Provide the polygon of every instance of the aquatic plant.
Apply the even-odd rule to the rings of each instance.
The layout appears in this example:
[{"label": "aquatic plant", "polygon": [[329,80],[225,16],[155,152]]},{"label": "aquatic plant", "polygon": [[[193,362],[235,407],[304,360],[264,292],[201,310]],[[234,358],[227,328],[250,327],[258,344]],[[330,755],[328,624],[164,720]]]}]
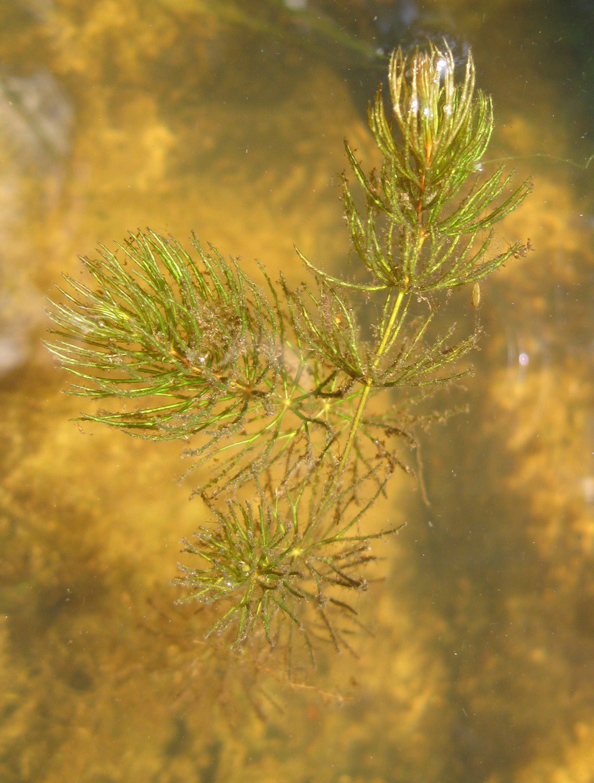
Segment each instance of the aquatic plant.
[{"label": "aquatic plant", "polygon": [[[84,284],[69,277],[50,313],[56,327],[50,349],[75,379],[71,393],[111,402],[110,408],[81,416],[147,439],[197,439],[186,450],[205,477],[198,490],[211,516],[184,545],[185,560],[176,583],[186,591],[181,599],[209,606],[207,635],[227,633],[234,646],[262,636],[275,646],[281,638],[302,638],[313,659],[315,639],[326,638],[337,648],[348,645],[349,624],[360,625],[350,597],[366,587],[373,540],[394,530],[373,528],[370,511],[397,466],[409,470],[401,446],[414,446],[414,401],[470,371],[463,359],[478,343],[475,321],[462,337],[442,312],[453,288],[472,287],[472,301],[478,305],[480,281],[511,258],[525,254],[527,247],[518,241],[492,253],[493,226],[517,207],[531,189],[528,181],[513,189],[502,167],[485,177],[480,166],[494,126],[492,100],[475,87],[475,68],[469,53],[462,78],[457,80],[453,55],[446,44],[406,56],[398,49],[389,61],[390,112],[386,112],[380,87],[369,109],[369,126],[383,159],[380,170],[367,173],[347,141],[346,153],[359,193],[343,178],[344,213],[361,273],[352,281],[328,274],[299,253],[310,278],[307,283],[293,290],[282,276],[276,285],[262,268],[259,282],[250,279],[239,265],[193,239],[193,256],[177,242],[148,230],[135,233],[113,250],[102,246],[98,259],[82,259],[90,281]],[[361,327],[357,315],[372,302],[380,316],[370,331]],[[392,395],[393,406],[380,414],[369,401],[380,393]]]}]

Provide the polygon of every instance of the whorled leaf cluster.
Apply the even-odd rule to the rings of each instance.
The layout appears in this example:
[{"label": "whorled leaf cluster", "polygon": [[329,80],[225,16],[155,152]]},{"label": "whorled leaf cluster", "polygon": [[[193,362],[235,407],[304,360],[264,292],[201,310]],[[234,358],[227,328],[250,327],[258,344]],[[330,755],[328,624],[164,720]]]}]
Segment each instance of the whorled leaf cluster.
[{"label": "whorled leaf cluster", "polygon": [[[332,642],[336,650],[349,646],[348,637],[360,623],[347,595],[368,589],[363,568],[375,559],[370,546],[371,539],[394,532],[386,529],[371,535],[354,535],[361,519],[380,493],[378,488],[364,504],[351,487],[338,491],[330,503],[310,491],[321,480],[320,464],[304,473],[307,479],[294,482],[271,502],[262,486],[257,482],[258,493],[254,502],[228,499],[223,509],[208,503],[211,514],[210,522],[201,526],[190,541],[184,539],[184,552],[199,558],[200,566],[179,565],[182,575],[174,581],[186,589],[187,595],[177,603],[199,600],[204,605],[225,603],[226,610],[212,622],[205,634],[222,633],[232,626],[234,644],[240,645],[260,631],[274,647],[283,639],[290,642],[285,647],[291,654],[294,638],[300,639],[314,661],[314,641],[321,635]],[[363,476],[354,483],[362,490],[368,476]]]},{"label": "whorled leaf cluster", "polygon": [[[83,259],[88,283],[66,277],[60,301],[51,307],[55,338],[49,347],[75,379],[71,392],[106,401],[107,408],[82,416],[149,439],[192,439],[186,449],[203,476],[199,492],[208,506],[210,518],[184,546],[185,558],[177,583],[185,589],[184,601],[196,601],[207,607],[209,633],[228,633],[236,646],[261,635],[273,646],[282,638],[301,638],[313,657],[314,642],[322,635],[337,648],[348,645],[345,621],[358,622],[350,595],[367,587],[365,569],[374,558],[369,542],[391,531],[375,529],[368,513],[402,459],[397,445],[414,445],[412,401],[436,385],[448,383],[469,370],[461,361],[477,342],[476,328],[457,339],[455,327],[441,316],[451,289],[476,283],[527,248],[513,241],[504,252],[491,252],[494,225],[519,205],[531,188],[528,182],[511,191],[503,167],[483,176],[482,160],[493,130],[492,100],[475,88],[475,69],[470,53],[460,80],[449,47],[430,46],[407,57],[399,50],[392,55],[389,68],[390,111],[386,111],[380,88],[369,110],[369,126],[383,159],[380,171],[366,172],[347,142],[345,151],[359,191],[355,196],[345,176],[343,183],[344,214],[362,274],[352,282],[322,271],[300,254],[310,279],[293,291],[282,277],[277,286],[261,268],[260,284],[249,278],[237,263],[193,241],[195,255],[188,254],[179,243],[150,231],[134,233],[113,251],[103,247],[97,260]],[[391,389],[399,393],[383,411],[368,407],[371,397]],[[362,306],[379,314],[371,330],[359,326]]]},{"label": "whorled leaf cluster", "polygon": [[346,216],[354,248],[373,278],[372,288],[391,288],[420,293],[449,289],[480,280],[524,248],[520,242],[511,243],[505,252],[490,254],[494,225],[517,207],[530,191],[530,183],[524,183],[509,193],[508,187],[512,174],[505,175],[503,165],[486,177],[482,176],[481,159],[489,143],[493,128],[493,108],[491,99],[475,88],[475,71],[472,55],[468,55],[463,81],[456,83],[454,58],[447,44],[442,50],[431,44],[428,52],[417,52],[408,60],[399,49],[390,59],[389,82],[392,111],[388,120],[380,88],[368,111],[369,126],[383,157],[382,171],[366,175],[347,142],[346,149],[351,167],[364,192],[366,200],[364,215],[360,216],[346,180],[343,188]]},{"label": "whorled leaf cluster", "polygon": [[[248,279],[236,263],[226,261],[214,249],[207,255],[195,239],[194,244],[200,260],[199,265],[178,243],[150,232],[138,232],[118,247],[119,255],[103,247],[98,260],[82,259],[96,287],[91,287],[66,276],[68,290],[60,289],[65,303],[55,305],[51,314],[56,326],[54,333],[62,339],[50,345],[60,362],[79,379],[70,391],[83,396],[120,399],[123,403],[118,411],[83,416],[157,439],[182,438],[214,425],[224,427],[233,416],[241,418],[253,400],[265,401],[280,369],[278,317],[258,287]],[[147,399],[149,403],[130,407],[125,400]],[[73,334],[81,337],[83,342],[72,343]]]}]

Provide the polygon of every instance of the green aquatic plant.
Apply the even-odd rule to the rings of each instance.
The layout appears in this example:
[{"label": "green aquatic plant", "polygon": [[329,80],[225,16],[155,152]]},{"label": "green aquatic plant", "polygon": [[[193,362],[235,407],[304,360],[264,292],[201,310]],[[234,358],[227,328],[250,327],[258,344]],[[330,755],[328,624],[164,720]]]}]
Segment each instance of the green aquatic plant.
[{"label": "green aquatic plant", "polygon": [[[262,268],[259,282],[248,278],[239,265],[193,239],[193,256],[174,240],[140,230],[113,250],[101,247],[99,259],[82,259],[90,280],[84,284],[66,276],[60,299],[51,309],[55,338],[49,347],[75,379],[72,393],[109,402],[109,407],[81,416],[151,440],[180,439],[190,442],[185,451],[204,478],[196,492],[204,499],[211,517],[184,546],[185,559],[177,583],[186,591],[181,601],[196,601],[208,607],[207,635],[228,633],[233,645],[261,636],[274,646],[282,639],[302,639],[313,658],[314,642],[322,637],[340,649],[359,622],[351,596],[367,586],[373,539],[394,531],[374,527],[370,512],[396,467],[408,469],[401,446],[414,448],[414,402],[470,371],[464,359],[479,338],[475,320],[461,337],[444,310],[453,288],[473,286],[472,301],[478,305],[478,283],[510,258],[526,254],[526,245],[511,242],[503,252],[492,252],[493,226],[518,206],[531,189],[528,181],[513,189],[502,167],[485,177],[480,164],[493,130],[492,100],[475,88],[475,69],[470,53],[460,80],[450,48],[431,45],[406,57],[398,49],[389,64],[390,109],[387,113],[380,87],[369,109],[369,126],[383,159],[380,170],[367,173],[347,142],[347,156],[359,193],[343,178],[344,211],[359,269],[353,281],[328,274],[299,253],[309,274],[309,282],[293,290],[282,276],[276,285]],[[379,394],[392,394],[392,406],[380,412],[370,401]],[[370,330],[358,322],[363,308],[379,315]]]},{"label": "green aquatic plant", "polygon": [[[197,600],[204,604],[225,603],[226,609],[211,625],[206,634],[220,633],[233,626],[234,645],[241,645],[260,628],[272,647],[284,638],[290,643],[285,646],[291,652],[295,635],[303,642],[313,662],[314,656],[313,640],[321,631],[337,650],[349,646],[347,636],[358,623],[357,613],[348,602],[348,595],[368,588],[362,568],[375,559],[368,543],[373,539],[395,531],[387,530],[368,535],[355,535],[351,533],[376,499],[374,495],[360,507],[355,503],[357,496],[350,487],[337,494],[330,505],[322,498],[312,502],[311,490],[321,478],[317,475],[321,462],[270,500],[266,492],[257,481],[258,494],[254,503],[229,498],[222,510],[208,502],[212,516],[210,523],[199,528],[191,542],[184,539],[184,552],[198,557],[203,567],[180,565],[181,576],[173,581],[187,589],[187,594],[179,603]],[[367,476],[358,481],[360,489]]]}]

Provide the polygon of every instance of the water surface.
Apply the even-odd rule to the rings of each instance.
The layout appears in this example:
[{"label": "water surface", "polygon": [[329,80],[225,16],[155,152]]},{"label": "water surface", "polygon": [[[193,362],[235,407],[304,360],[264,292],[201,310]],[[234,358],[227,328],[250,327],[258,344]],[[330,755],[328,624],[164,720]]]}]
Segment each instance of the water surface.
[{"label": "water surface", "polygon": [[[7,0],[0,4],[0,384],[2,423],[0,434],[0,778],[8,783],[243,782],[428,783],[588,780],[594,765],[594,494],[592,169],[583,167],[594,150],[592,16],[590,3],[504,0],[258,2],[179,0]],[[413,479],[398,475],[377,515],[408,526],[383,547],[378,581],[357,606],[373,634],[356,640],[357,657],[321,653],[318,669],[290,684],[269,653],[242,657],[201,639],[201,618],[173,606],[179,541],[198,525],[205,511],[189,497],[193,483],[176,484],[183,469],[178,444],[150,444],[70,421],[86,403],[60,393],[67,381],[40,344],[46,328],[44,301],[61,272],[79,274],[77,257],[145,225],[185,241],[192,231],[253,269],[255,258],[297,283],[301,275],[293,244],[326,268],[338,270],[349,261],[338,193],[345,135],[369,163],[378,160],[365,124],[365,105],[383,71],[378,50],[420,41],[445,35],[460,57],[472,46],[481,88],[494,95],[497,125],[490,156],[505,159],[536,186],[530,200],[499,229],[501,243],[530,238],[536,252],[508,264],[482,291],[483,350],[464,392],[469,411],[422,436],[423,474],[430,505],[424,503]],[[469,299],[458,304],[462,315],[473,317]]]}]

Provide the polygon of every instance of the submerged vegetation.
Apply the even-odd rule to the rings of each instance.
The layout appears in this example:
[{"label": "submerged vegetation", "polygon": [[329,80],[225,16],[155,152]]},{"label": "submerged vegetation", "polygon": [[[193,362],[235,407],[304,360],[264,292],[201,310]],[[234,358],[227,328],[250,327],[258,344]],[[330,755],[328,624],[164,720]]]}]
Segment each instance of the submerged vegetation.
[{"label": "submerged vegetation", "polygon": [[[150,231],[135,233],[113,250],[102,246],[98,259],[83,258],[90,282],[83,284],[68,277],[52,310],[54,340],[49,348],[75,377],[72,393],[109,402],[109,407],[82,416],[152,440],[191,440],[186,450],[203,479],[197,491],[207,505],[211,518],[184,545],[185,559],[176,582],[184,592],[181,600],[209,604],[207,634],[227,634],[235,646],[261,636],[274,646],[283,638],[290,655],[298,638],[313,657],[317,640],[330,641],[336,649],[349,646],[349,633],[360,624],[350,596],[367,587],[366,566],[374,559],[373,540],[395,530],[372,527],[370,511],[397,467],[406,468],[401,445],[414,446],[413,403],[469,371],[462,359],[476,346],[478,334],[475,322],[461,336],[442,311],[454,287],[468,286],[468,301],[479,305],[479,282],[512,257],[525,254],[527,247],[516,241],[501,252],[493,252],[494,225],[517,207],[531,189],[527,181],[513,190],[502,167],[485,177],[480,164],[493,130],[492,100],[475,88],[475,69],[469,53],[461,80],[456,78],[453,55],[446,44],[406,56],[398,49],[389,64],[390,111],[379,89],[369,109],[369,125],[383,160],[380,170],[367,172],[347,142],[346,151],[357,192],[344,177],[343,196],[346,221],[360,270],[353,281],[329,275],[300,254],[309,277],[305,285],[292,290],[282,276],[276,284],[262,268],[259,281],[251,280],[237,264],[193,239],[193,255],[175,241]],[[363,307],[379,314],[370,331],[358,322]],[[369,401],[378,394],[393,395],[381,414]]]}]

